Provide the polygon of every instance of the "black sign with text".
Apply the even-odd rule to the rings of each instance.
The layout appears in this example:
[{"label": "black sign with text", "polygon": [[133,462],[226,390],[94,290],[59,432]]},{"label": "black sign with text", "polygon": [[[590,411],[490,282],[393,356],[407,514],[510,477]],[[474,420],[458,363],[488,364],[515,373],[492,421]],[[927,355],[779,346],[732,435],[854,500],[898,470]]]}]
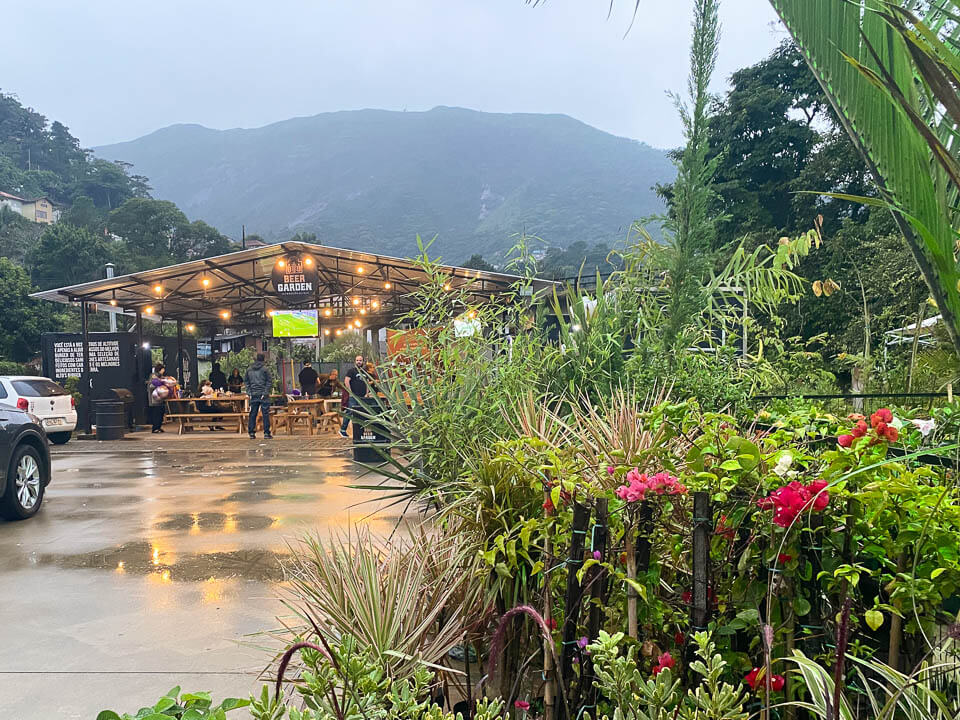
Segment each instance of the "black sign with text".
[{"label": "black sign with text", "polygon": [[275,292],[286,300],[293,303],[302,302],[314,299],[317,288],[317,273],[316,262],[311,256],[295,254],[289,254],[280,258],[275,262],[272,274],[272,282]]}]

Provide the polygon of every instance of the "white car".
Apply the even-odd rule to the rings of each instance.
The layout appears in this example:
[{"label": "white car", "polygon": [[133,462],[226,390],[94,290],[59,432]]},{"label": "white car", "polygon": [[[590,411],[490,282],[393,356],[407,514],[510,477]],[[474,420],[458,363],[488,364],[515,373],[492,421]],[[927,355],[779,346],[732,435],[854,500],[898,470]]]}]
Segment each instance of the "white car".
[{"label": "white car", "polygon": [[55,444],[63,444],[68,442],[77,424],[77,414],[73,396],[59,384],[47,378],[35,376],[0,376],[0,402],[14,406],[37,417],[49,440]]}]

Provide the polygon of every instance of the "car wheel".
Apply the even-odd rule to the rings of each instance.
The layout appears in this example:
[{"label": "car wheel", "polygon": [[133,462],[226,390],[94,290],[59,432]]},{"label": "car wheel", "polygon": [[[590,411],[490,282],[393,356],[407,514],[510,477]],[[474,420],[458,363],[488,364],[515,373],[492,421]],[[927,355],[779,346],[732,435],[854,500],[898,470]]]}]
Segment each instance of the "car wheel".
[{"label": "car wheel", "polygon": [[30,445],[22,444],[14,450],[8,470],[5,494],[0,499],[0,514],[11,520],[27,519],[37,513],[42,503],[44,492],[43,475],[44,477],[43,461],[39,452]]},{"label": "car wheel", "polygon": [[73,434],[70,430],[65,432],[59,432],[49,433],[48,437],[52,443],[58,445],[62,445],[68,442]]}]

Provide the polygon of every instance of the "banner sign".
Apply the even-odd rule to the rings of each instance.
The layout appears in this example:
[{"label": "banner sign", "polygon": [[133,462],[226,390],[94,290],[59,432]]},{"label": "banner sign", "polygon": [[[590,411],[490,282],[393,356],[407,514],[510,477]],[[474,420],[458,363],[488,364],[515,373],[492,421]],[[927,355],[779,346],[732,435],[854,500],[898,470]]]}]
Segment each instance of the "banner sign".
[{"label": "banner sign", "polygon": [[317,287],[317,274],[316,261],[311,257],[298,254],[288,254],[278,259],[274,265],[272,273],[272,282],[275,292],[286,300],[295,303],[314,299]]}]

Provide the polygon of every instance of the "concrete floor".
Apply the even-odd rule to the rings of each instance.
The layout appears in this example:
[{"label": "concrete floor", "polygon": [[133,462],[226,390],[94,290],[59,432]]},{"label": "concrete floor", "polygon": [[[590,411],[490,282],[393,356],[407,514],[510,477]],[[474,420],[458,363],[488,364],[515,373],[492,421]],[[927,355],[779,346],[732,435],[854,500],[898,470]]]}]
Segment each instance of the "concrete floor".
[{"label": "concrete floor", "polygon": [[288,551],[286,541],[312,529],[324,534],[360,523],[385,536],[404,520],[372,491],[351,489],[363,471],[352,464],[349,444],[335,436],[253,440],[233,434],[198,432],[180,437],[169,433],[163,435],[135,434],[132,439],[107,443],[75,440],[53,450],[53,478],[40,513],[26,522],[0,524],[0,704],[0,716],[17,720],[92,719],[102,708],[133,713],[179,683],[186,690],[210,690],[217,696],[244,696],[259,687],[257,676],[271,658],[253,634],[276,627],[285,610],[276,598],[283,585],[280,561]]}]

